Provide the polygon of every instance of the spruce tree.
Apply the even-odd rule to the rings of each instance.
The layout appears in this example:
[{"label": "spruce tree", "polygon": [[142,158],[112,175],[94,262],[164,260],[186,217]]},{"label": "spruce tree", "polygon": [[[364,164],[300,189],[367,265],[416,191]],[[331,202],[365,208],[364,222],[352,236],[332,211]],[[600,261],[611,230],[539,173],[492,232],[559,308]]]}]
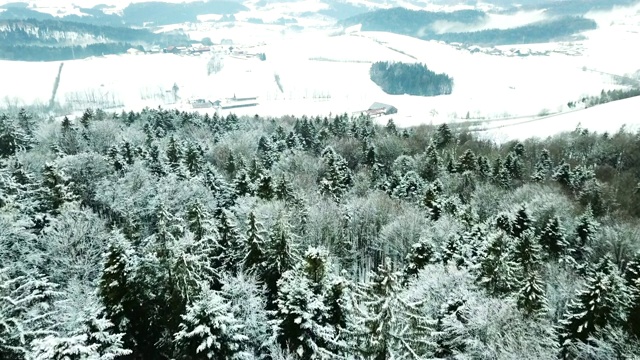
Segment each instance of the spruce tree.
[{"label": "spruce tree", "polygon": [[472,150],[467,149],[463,155],[458,159],[458,171],[464,173],[465,171],[469,171],[474,172],[478,170],[478,166],[476,157]]},{"label": "spruce tree", "polygon": [[235,190],[235,194],[240,197],[247,195],[252,195],[253,191],[252,186],[252,182],[248,173],[245,169],[241,169],[237,171],[236,176],[233,183]]},{"label": "spruce tree", "polygon": [[237,319],[231,310],[230,304],[219,292],[208,289],[204,289],[197,300],[188,306],[180,324],[179,330],[174,336],[177,350],[178,358],[185,359],[202,359],[241,360],[249,358],[250,354],[249,344],[250,340],[244,333],[243,319]]},{"label": "spruce tree", "polygon": [[432,184],[428,186],[423,199],[423,204],[426,209],[431,220],[436,221],[441,217],[443,211],[442,206],[440,199],[440,193],[435,185]]},{"label": "spruce tree", "polygon": [[540,314],[547,309],[548,304],[545,293],[544,286],[538,272],[536,271],[532,271],[526,274],[524,280],[517,295],[517,304],[519,309],[529,316]]},{"label": "spruce tree", "polygon": [[565,238],[564,233],[565,231],[562,226],[558,216],[554,216],[553,218],[549,219],[540,237],[540,242],[543,248],[551,258],[556,258],[567,251],[569,245]]},{"label": "spruce tree", "polygon": [[508,171],[511,178],[519,180],[522,179],[523,173],[523,166],[521,160],[518,156],[513,153],[509,153],[505,159],[504,166]]},{"label": "spruce tree", "polygon": [[437,129],[437,131],[435,139],[436,145],[438,149],[443,149],[453,141],[453,134],[450,129],[448,125],[446,123],[442,123]]},{"label": "spruce tree", "polygon": [[429,321],[425,318],[410,304],[404,301],[400,296],[399,272],[394,271],[390,260],[386,259],[377,269],[365,287],[360,299],[361,306],[357,308],[361,313],[356,326],[356,349],[364,358],[379,360],[388,359],[419,358],[425,356],[428,345]]},{"label": "spruce tree", "polygon": [[486,250],[486,253],[480,262],[479,271],[479,281],[491,294],[498,295],[504,295],[513,292],[517,287],[517,275],[518,271],[517,264],[513,259],[513,251],[509,243],[509,236],[499,231],[488,238],[489,244]]},{"label": "spruce tree", "polygon": [[514,260],[521,266],[522,272],[522,278],[527,278],[529,274],[537,271],[542,263],[541,254],[541,247],[538,238],[533,230],[529,229],[523,233],[517,238],[514,253]]},{"label": "spruce tree", "polygon": [[626,320],[626,312],[631,302],[631,295],[624,281],[615,265],[607,256],[599,262],[596,266],[588,271],[586,282],[582,289],[578,291],[575,297],[570,303],[560,325],[560,336],[561,344],[564,349],[563,356],[567,357],[567,347],[574,341],[587,342],[590,336],[598,329],[607,326],[622,326]]},{"label": "spruce tree", "polygon": [[256,195],[262,199],[266,200],[270,200],[274,197],[273,183],[273,179],[271,175],[267,173],[265,173],[258,179],[256,191]]},{"label": "spruce tree", "polygon": [[178,169],[182,156],[182,151],[179,145],[173,136],[170,136],[169,143],[167,147],[166,154],[167,159],[169,164],[174,171]]},{"label": "spruce tree", "polygon": [[406,259],[407,264],[404,270],[404,280],[405,282],[416,275],[427,265],[432,262],[435,254],[433,247],[429,241],[425,239],[421,239],[420,241],[412,245],[411,251],[407,254]]},{"label": "spruce tree", "polygon": [[248,216],[247,223],[247,230],[245,238],[245,245],[243,263],[244,270],[251,273],[258,272],[264,266],[265,256],[265,248],[264,231],[262,223],[258,221],[254,211],[251,211]]},{"label": "spruce tree", "polygon": [[420,175],[424,178],[429,181],[433,181],[437,179],[441,172],[441,168],[442,160],[437,152],[436,146],[431,142],[427,147],[424,154],[424,161],[425,163],[423,167],[420,171]]},{"label": "spruce tree", "polygon": [[278,339],[281,345],[286,348],[298,359],[315,359],[328,357],[330,341],[333,337],[333,328],[327,324],[326,318],[327,310],[322,294],[318,294],[313,290],[314,286],[308,276],[299,270],[289,270],[284,273],[278,283],[277,310],[275,317],[275,322],[278,327]]},{"label": "spruce tree", "polygon": [[295,253],[293,247],[293,236],[287,219],[281,216],[272,227],[269,235],[269,239],[266,245],[264,267],[259,277],[260,280],[264,282],[266,288],[268,301],[267,305],[270,310],[275,310],[276,306],[275,299],[276,301],[278,290],[278,282],[284,273],[289,270],[293,269],[295,262],[296,264]]},{"label": "spruce tree", "polygon": [[522,205],[517,212],[513,223],[511,229],[512,229],[511,234],[515,237],[520,237],[523,233],[531,228],[532,220],[531,220],[525,205]]}]

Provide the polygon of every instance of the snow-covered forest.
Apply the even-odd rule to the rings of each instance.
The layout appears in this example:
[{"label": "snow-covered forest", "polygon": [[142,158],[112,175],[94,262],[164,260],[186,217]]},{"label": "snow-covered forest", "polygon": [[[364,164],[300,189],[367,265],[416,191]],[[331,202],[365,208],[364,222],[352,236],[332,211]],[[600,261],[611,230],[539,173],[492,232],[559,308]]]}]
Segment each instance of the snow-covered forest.
[{"label": "snow-covered forest", "polygon": [[391,122],[381,127],[368,118],[342,115],[319,118],[213,116],[157,109],[111,115],[96,108],[75,119],[48,119],[25,111],[0,117],[0,359],[435,359],[632,359],[640,357],[640,204],[640,134],[624,131],[600,135],[581,128],[546,139],[497,144],[451,124],[400,129]]}]

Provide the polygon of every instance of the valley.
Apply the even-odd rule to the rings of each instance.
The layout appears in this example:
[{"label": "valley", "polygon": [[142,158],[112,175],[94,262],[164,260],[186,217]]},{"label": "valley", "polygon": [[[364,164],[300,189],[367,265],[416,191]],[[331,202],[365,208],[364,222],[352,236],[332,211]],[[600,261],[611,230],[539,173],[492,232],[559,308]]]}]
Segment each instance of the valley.
[{"label": "valley", "polygon": [[[76,112],[88,107],[99,106],[117,111],[159,107],[193,110],[192,102],[200,100],[209,103],[235,97],[257,97],[258,106],[218,110],[224,113],[264,116],[350,114],[366,109],[375,101],[390,104],[398,109],[397,114],[381,116],[376,120],[384,124],[391,116],[398,126],[515,118],[536,118],[542,115],[563,113],[570,110],[566,103],[599,94],[602,90],[627,89],[619,80],[638,72],[640,57],[630,44],[640,42],[640,5],[584,14],[585,18],[596,23],[598,28],[578,33],[573,37],[545,43],[489,46],[424,40],[411,36],[378,31],[363,31],[361,26],[343,26],[334,18],[322,14],[328,5],[314,0],[290,3],[245,2],[246,10],[233,13],[234,21],[221,21],[222,15],[201,15],[196,22],[159,26],[152,29],[157,34],[184,34],[197,47],[202,39],[209,38],[214,45],[195,55],[131,51],[126,54],[101,56],[65,61],[56,100],[63,112]],[[452,94],[432,97],[386,94],[369,79],[369,67],[376,61],[418,62],[427,65],[431,70],[448,74],[455,80]],[[0,105],[15,107],[47,103],[60,62],[0,61]],[[543,20],[546,16],[544,10],[525,10],[514,12],[499,12],[494,9],[481,24],[472,25],[470,31],[493,29],[508,29]],[[464,24],[434,22],[439,31],[463,31]],[[215,56],[218,70],[213,73],[207,69]],[[246,54],[265,54],[264,61]],[[198,111],[215,112],[215,108],[202,108]],[[449,10],[462,10],[458,7],[441,8]]]}]

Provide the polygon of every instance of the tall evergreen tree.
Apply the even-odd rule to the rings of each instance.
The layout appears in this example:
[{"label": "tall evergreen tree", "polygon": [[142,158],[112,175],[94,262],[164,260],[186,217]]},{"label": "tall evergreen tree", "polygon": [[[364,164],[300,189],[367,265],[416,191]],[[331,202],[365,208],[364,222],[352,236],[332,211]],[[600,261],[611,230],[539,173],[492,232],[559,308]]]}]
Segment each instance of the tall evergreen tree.
[{"label": "tall evergreen tree", "polygon": [[389,359],[420,358],[426,355],[428,345],[429,321],[425,318],[410,304],[404,301],[400,296],[399,285],[399,274],[393,270],[390,259],[386,259],[373,275],[371,281],[365,285],[364,294],[360,297],[361,305],[358,309],[361,313],[356,332],[356,349],[364,358],[378,360]]},{"label": "tall evergreen tree", "polygon": [[553,218],[549,219],[540,237],[540,242],[547,254],[553,258],[556,258],[567,251],[569,245],[565,238],[564,233],[565,231],[561,224],[559,217],[555,216]]},{"label": "tall evergreen tree", "polygon": [[617,268],[609,258],[604,258],[592,269],[588,273],[586,284],[576,295],[569,305],[566,313],[561,321],[560,330],[561,344],[564,348],[563,355],[568,356],[566,349],[573,341],[587,342],[590,336],[599,328],[603,328],[608,325],[615,326],[620,326],[624,324],[626,319],[626,310],[630,304],[631,296]]},{"label": "tall evergreen tree", "polygon": [[260,270],[264,266],[265,256],[265,248],[264,231],[262,223],[258,221],[254,211],[251,211],[248,216],[247,223],[247,230],[245,238],[245,246],[243,262],[244,271],[255,272]]},{"label": "tall evergreen tree", "polygon": [[244,333],[243,320],[235,317],[227,300],[216,291],[205,289],[200,295],[198,299],[188,306],[186,312],[183,316],[179,331],[175,334],[175,338],[178,358],[183,359],[205,359],[238,360],[248,359],[251,355],[249,347],[250,338]]},{"label": "tall evergreen tree", "polygon": [[270,310],[275,310],[278,290],[278,282],[286,271],[293,269],[296,260],[293,245],[293,236],[287,219],[281,216],[272,227],[266,247],[265,254],[264,269],[259,277],[264,283],[266,288],[268,301],[267,305]]},{"label": "tall evergreen tree", "polygon": [[404,270],[404,280],[405,282],[411,278],[411,277],[416,276],[419,272],[421,270],[433,260],[435,253],[433,247],[430,242],[425,239],[421,239],[420,241],[412,245],[411,251],[407,254],[406,261],[407,264]]},{"label": "tall evergreen tree", "polygon": [[540,277],[539,273],[535,271],[532,271],[526,274],[523,282],[517,295],[517,305],[523,312],[529,316],[540,314],[547,309],[548,303],[545,293],[544,286]]}]

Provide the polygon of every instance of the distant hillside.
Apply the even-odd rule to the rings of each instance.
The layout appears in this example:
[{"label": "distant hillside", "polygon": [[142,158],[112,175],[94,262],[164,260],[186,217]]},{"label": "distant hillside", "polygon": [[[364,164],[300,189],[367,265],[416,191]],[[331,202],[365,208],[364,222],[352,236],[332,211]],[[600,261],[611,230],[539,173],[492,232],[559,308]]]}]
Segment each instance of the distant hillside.
[{"label": "distant hillside", "polygon": [[[575,0],[553,1],[547,0],[545,1],[538,1],[528,4],[524,4],[520,7],[514,7],[512,11],[517,11],[539,9],[546,9],[548,14],[553,15],[576,16],[583,15],[591,11],[605,11],[610,10],[616,6],[629,6],[638,3],[638,0]],[[501,0],[496,2],[502,2],[510,5],[514,2],[510,0]]]},{"label": "distant hillside", "polygon": [[486,20],[486,14],[480,11],[472,10],[466,10],[450,12],[440,12],[418,11],[410,10],[403,8],[394,8],[390,9],[382,9],[354,16],[340,22],[342,25],[349,26],[358,24],[362,24],[362,31],[383,31],[413,36],[429,36],[428,34],[433,32],[432,27],[438,22],[450,22],[461,23],[470,25],[479,24]]},{"label": "distant hillside", "polygon": [[581,17],[560,17],[510,29],[491,29],[472,32],[440,33],[436,30],[438,23],[447,22],[468,25],[478,25],[486,20],[486,14],[480,11],[469,10],[450,12],[438,12],[416,11],[400,8],[378,10],[348,18],[340,23],[345,26],[362,24],[362,31],[383,31],[416,37],[420,39],[483,45],[497,45],[545,42],[574,35],[585,30],[595,29],[597,25],[595,21]]},{"label": "distant hillside", "polygon": [[547,42],[575,35],[583,31],[596,29],[598,24],[593,20],[580,17],[564,17],[552,20],[543,21],[528,25],[509,29],[491,29],[473,32],[451,33],[447,33],[435,35],[431,38],[447,42],[456,42],[469,44],[486,45],[522,44],[539,43]]},{"label": "distant hillside", "polygon": [[106,54],[122,53],[132,46],[167,45],[185,44],[189,41],[185,35],[155,34],[147,30],[122,27],[101,26],[82,23],[54,20],[30,20],[8,20],[0,21],[0,58],[11,60],[42,61],[64,60]]},{"label": "distant hillside", "polygon": [[0,19],[22,19],[55,20],[71,21],[99,25],[122,26],[163,25],[197,21],[197,16],[203,14],[234,14],[247,8],[240,3],[226,0],[213,0],[202,2],[178,3],[153,2],[132,3],[123,10],[121,14],[106,14],[104,10],[110,8],[106,5],[101,5],[91,8],[84,8],[80,5],[77,9],[87,16],[69,15],[58,17],[29,8],[27,3],[13,3],[0,6]]}]

